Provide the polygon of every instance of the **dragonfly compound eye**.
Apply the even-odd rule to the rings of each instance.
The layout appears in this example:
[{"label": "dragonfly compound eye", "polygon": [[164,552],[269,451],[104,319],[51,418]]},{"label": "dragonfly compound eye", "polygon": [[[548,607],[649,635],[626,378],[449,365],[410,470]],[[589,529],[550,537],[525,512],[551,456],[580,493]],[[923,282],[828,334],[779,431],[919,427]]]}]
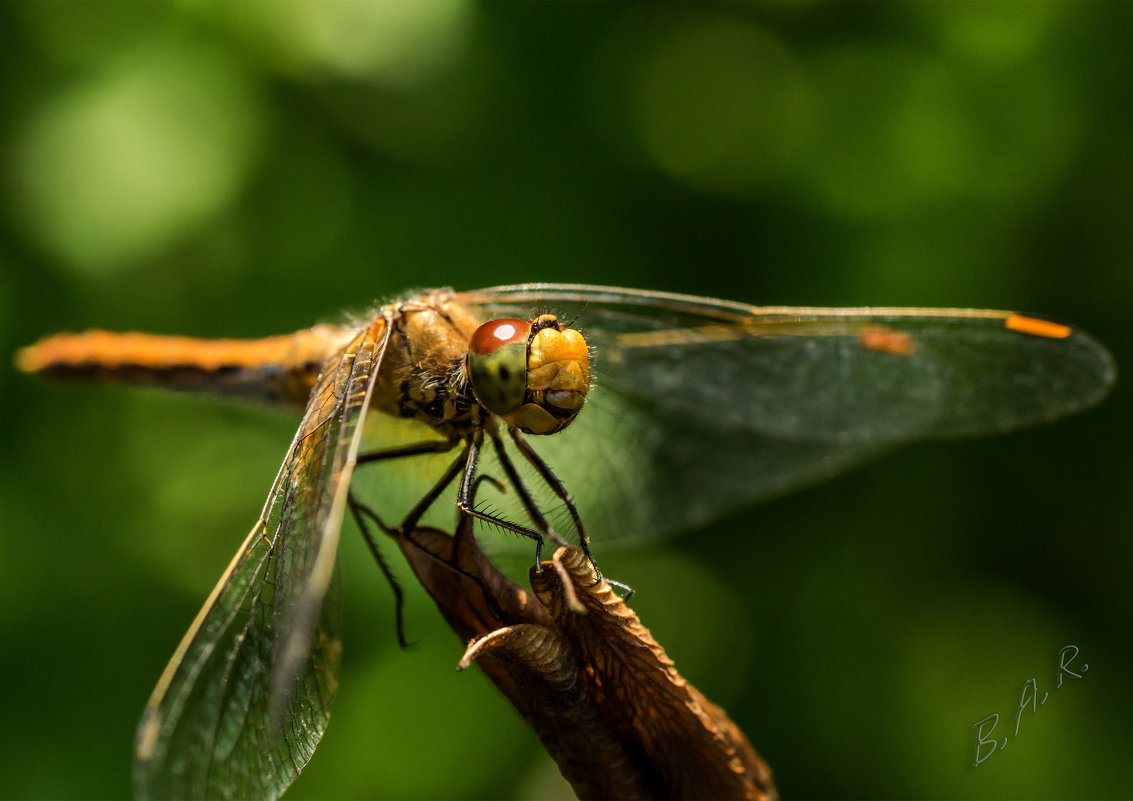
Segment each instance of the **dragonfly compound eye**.
[{"label": "dragonfly compound eye", "polygon": [[573,329],[564,329],[552,315],[544,315],[530,322],[510,318],[491,321],[478,328],[471,338],[468,351],[468,372],[473,391],[480,404],[509,424],[529,434],[548,434],[562,430],[573,420],[582,406],[589,387],[589,351],[581,334]]},{"label": "dragonfly compound eye", "polygon": [[522,406],[526,392],[527,374],[527,350],[531,327],[529,322],[512,318],[492,320],[480,326],[471,337],[468,350],[468,372],[473,391],[480,404],[493,413],[505,418]]}]

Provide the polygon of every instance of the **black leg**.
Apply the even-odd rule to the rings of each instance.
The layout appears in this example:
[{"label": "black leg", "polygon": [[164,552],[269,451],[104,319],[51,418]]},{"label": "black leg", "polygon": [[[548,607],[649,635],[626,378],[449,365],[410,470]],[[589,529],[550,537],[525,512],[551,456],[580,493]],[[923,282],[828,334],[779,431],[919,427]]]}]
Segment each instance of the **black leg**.
[{"label": "black leg", "polygon": [[[398,641],[403,649],[413,646],[404,636],[403,591],[384,558],[363,518],[367,518],[391,538],[402,539],[432,559],[481,587],[493,616],[500,621],[500,613],[494,600],[489,594],[480,577],[467,572],[461,565],[456,549],[458,540],[454,537],[452,554],[437,553],[421,543],[414,536],[415,528],[405,529],[392,527],[384,523],[374,511],[349,494],[348,504],[368,547],[393,590],[395,598],[395,614]],[[482,476],[477,479],[477,486],[483,479],[499,485],[498,481],[490,477]]]},{"label": "black leg", "polygon": [[499,517],[475,510],[473,500],[473,494],[475,471],[483,443],[483,430],[477,430],[469,443],[464,471],[458,490],[458,506],[465,514],[527,537],[536,542],[536,554],[535,563],[538,570],[541,564],[541,554],[544,541],[542,534],[534,530],[505,520]]},{"label": "black leg", "polygon": [[388,532],[387,528],[377,516],[369,509],[357,501],[352,494],[348,494],[347,503],[369,549],[393,591],[395,603],[395,617],[397,638],[401,648],[406,649],[411,645],[404,636],[404,596],[402,588],[381,553],[363,518],[363,513],[371,518],[379,527]]},{"label": "black leg", "polygon": [[[431,505],[450,483],[459,471],[464,459],[463,453],[460,459],[455,460],[439,481],[409,513],[399,529],[391,529],[371,509],[360,502],[352,493],[348,494],[347,503],[370,551],[393,591],[395,603],[396,632],[399,644],[403,649],[411,645],[404,636],[404,593],[378,546],[366,522],[366,517],[390,536],[404,535],[412,544],[439,559],[437,555],[419,545],[409,534]],[[425,441],[358,456],[356,464],[361,464],[422,454],[447,452],[457,443],[450,441]]]},{"label": "black leg", "polygon": [[[478,429],[468,442],[460,457],[453,462],[441,478],[415,506],[401,523],[398,533],[412,541],[411,534],[423,516],[463,467],[463,475],[459,485],[457,505],[464,514],[532,539],[536,544],[536,566],[540,564],[544,538],[540,531],[510,522],[500,517],[475,510],[473,501],[475,472],[483,445],[484,430]],[[600,581],[602,575],[589,549],[589,542],[577,508],[562,482],[514,428],[509,433],[520,452],[534,467],[553,492],[563,501],[578,533],[580,546]],[[498,434],[492,433],[493,445],[509,481],[515,488],[526,510],[536,527],[560,544],[564,541],[549,525],[504,448]],[[358,464],[432,453],[448,452],[457,444],[457,440],[430,440],[357,456]]]},{"label": "black leg", "polygon": [[428,510],[460,472],[463,464],[467,461],[467,448],[458,458],[454,460],[434,485],[410,511],[399,525],[399,533],[404,535],[416,528],[421,519]]},{"label": "black leg", "polygon": [[[416,540],[414,535],[421,518],[445,490],[460,471],[466,460],[466,453],[462,453],[450,466],[424,497],[418,502],[397,527],[392,527],[384,523],[372,509],[351,498],[355,514],[361,513],[369,518],[390,537],[396,539],[403,539],[430,557],[476,582],[480,580],[460,568],[455,558],[436,553]],[[477,479],[477,484],[482,480],[488,480],[502,490],[504,485],[490,476],[482,476]],[[376,543],[371,542],[368,531],[362,529],[372,550],[376,547]],[[378,557],[380,565],[382,559]]]},{"label": "black leg", "polygon": [[429,440],[420,442],[365,454],[359,454],[355,463],[360,464],[378,461],[432,453],[441,453],[450,451],[458,442],[454,440]]},{"label": "black leg", "polygon": [[602,575],[589,549],[589,542],[578,511],[564,484],[530,446],[520,434],[517,429],[511,429],[510,434],[520,453],[532,464],[555,494],[564,502],[579,536],[579,545],[593,568],[599,581],[603,579]]},{"label": "black leg", "polygon": [[[502,619],[502,613],[496,600],[490,593],[481,576],[468,572],[461,564],[459,550],[471,536],[471,517],[463,515],[452,540],[452,550],[450,554],[437,553],[414,538],[416,523],[409,518],[419,518],[429,501],[424,501],[421,510],[416,509],[396,528],[386,525],[372,509],[348,495],[352,512],[372,553],[394,590],[399,642],[403,648],[408,646],[403,634],[402,591],[381,554],[362,517],[367,517],[391,538],[402,539],[429,557],[479,586],[490,614],[499,623]],[[482,475],[475,477],[471,491],[473,500],[481,483],[486,481],[494,485],[501,491],[505,491],[505,484],[491,476]],[[457,471],[450,468],[450,474],[445,476],[434,488],[433,499],[444,491]],[[453,463],[458,468],[463,462],[463,458]]]},{"label": "black leg", "polygon": [[498,459],[512,485],[516,491],[535,527],[547,535],[559,545],[567,544],[551,527],[536,503],[515,467],[514,463],[507,453],[502,440],[495,431],[489,433]]},{"label": "black leg", "polygon": [[[474,546],[473,523],[473,517],[463,513],[454,532],[452,548],[452,564],[458,573],[475,582],[479,586],[487,608],[494,620],[498,623],[504,623],[504,615],[498,601],[480,575],[471,575],[458,567],[461,563],[462,551]],[[502,492],[506,488],[503,483],[491,476],[483,474],[475,477],[470,492],[470,500],[474,505],[475,497],[482,482],[487,481],[493,485]]]}]

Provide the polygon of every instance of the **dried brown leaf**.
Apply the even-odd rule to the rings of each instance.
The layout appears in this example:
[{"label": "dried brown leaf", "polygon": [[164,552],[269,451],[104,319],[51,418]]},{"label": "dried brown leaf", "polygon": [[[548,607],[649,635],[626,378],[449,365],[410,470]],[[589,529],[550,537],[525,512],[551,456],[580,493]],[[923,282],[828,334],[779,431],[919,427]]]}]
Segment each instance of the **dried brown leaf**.
[{"label": "dried brown leaf", "polygon": [[531,592],[502,575],[476,545],[469,522],[460,524],[455,536],[423,526],[397,539],[417,576],[457,635],[468,644],[460,669],[475,661],[531,725],[580,798],[700,798],[775,799],[777,795],[770,770],[727,714],[681,677],[670,659],[635,614],[605,582],[598,582],[587,559],[577,548],[559,548],[551,562],[531,571]]}]

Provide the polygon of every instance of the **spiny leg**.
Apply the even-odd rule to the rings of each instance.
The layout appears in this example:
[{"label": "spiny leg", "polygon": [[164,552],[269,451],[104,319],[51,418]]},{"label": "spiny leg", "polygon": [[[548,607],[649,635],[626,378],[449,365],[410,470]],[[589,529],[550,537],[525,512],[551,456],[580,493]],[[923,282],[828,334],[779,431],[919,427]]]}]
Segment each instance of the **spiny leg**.
[{"label": "spiny leg", "polygon": [[[365,509],[378,525],[390,536],[404,535],[416,528],[420,520],[460,471],[468,455],[465,450],[457,459],[453,461],[439,479],[405,517],[396,531],[390,529],[371,510]],[[359,455],[356,464],[362,464],[426,454],[448,452],[457,444],[458,440],[427,440],[421,442]]]},{"label": "spiny leg", "polygon": [[[388,526],[372,509],[352,498],[357,511],[364,514],[389,536],[395,539],[403,539],[428,556],[472,580],[479,580],[458,567],[454,560],[435,552],[415,539],[413,535],[422,517],[445,490],[460,471],[467,457],[466,451],[453,461],[440,478],[411,510],[397,527]],[[407,454],[405,449],[398,449],[398,455],[433,452],[431,448],[419,451],[413,446],[409,446],[412,451]],[[483,476],[479,478],[492,482],[502,489],[500,482],[488,476]],[[389,452],[379,452],[379,458],[393,458],[383,455]],[[370,543],[372,549],[377,543]]]},{"label": "spiny leg", "polygon": [[555,474],[547,463],[543,461],[520,434],[518,429],[510,429],[509,432],[519,451],[536,469],[550,488],[564,503],[571,517],[579,536],[579,544],[584,554],[594,570],[598,581],[604,580],[602,574],[589,550],[589,540],[584,528],[578,511],[564,484]]},{"label": "spiny leg", "polygon": [[[458,508],[465,514],[527,537],[536,542],[536,566],[539,567],[544,539],[540,532],[474,509],[474,477],[483,443],[483,429],[478,429],[468,442],[461,456],[452,463],[441,478],[408,514],[399,527],[399,533],[427,553],[431,553],[415,541],[410,534],[416,527],[421,518],[460,471],[460,465],[465,464],[458,492]],[[564,502],[579,533],[581,548],[601,581],[602,576],[589,550],[587,537],[577,509],[562,483],[513,428],[511,435],[521,453],[536,469],[551,488]],[[498,438],[493,435],[493,439],[501,464],[519,495],[533,521],[558,543],[562,539],[551,529],[526,488]],[[447,452],[455,446],[456,440],[431,440],[361,455],[357,459],[358,464],[431,453]],[[381,525],[376,516],[371,513],[372,518]]]},{"label": "spiny leg", "polygon": [[[371,550],[386,576],[394,587],[397,603],[398,632],[399,642],[405,647],[405,641],[402,635],[403,622],[400,590],[363,521],[360,515],[365,515],[391,538],[403,540],[446,568],[471,581],[479,587],[491,616],[499,623],[502,619],[502,611],[497,601],[480,575],[464,568],[459,550],[470,546],[472,517],[462,514],[455,533],[451,538],[452,548],[449,554],[435,551],[415,538],[414,533],[417,529],[415,519],[419,518],[429,503],[442,493],[459,470],[453,470],[450,466],[450,471],[435,486],[434,498],[425,498],[398,527],[388,526],[372,509],[350,497],[351,508]],[[505,485],[492,476],[480,475],[475,478],[472,493],[473,499],[482,481],[487,481],[501,491],[505,491]],[[463,453],[461,459],[454,462],[455,467],[459,469],[464,457]]]},{"label": "spiny leg", "polygon": [[[475,539],[472,525],[474,518],[467,514],[462,514],[453,535],[451,568],[461,575],[473,581],[479,586],[488,611],[497,623],[503,623],[503,611],[498,601],[480,575],[472,575],[461,567],[461,551],[475,547]],[[482,474],[474,478],[469,500],[474,503],[480,484],[487,480],[501,492],[505,490],[505,485],[494,477]],[[474,558],[471,564],[478,564]]]},{"label": "spiny leg", "polygon": [[540,532],[508,521],[496,516],[476,510],[473,503],[473,493],[475,473],[483,443],[483,430],[479,429],[473,435],[468,444],[466,461],[458,492],[458,506],[465,514],[530,538],[536,542],[536,554],[535,563],[537,570],[541,569],[541,555],[544,539]]},{"label": "spiny leg", "polygon": [[507,453],[502,440],[495,431],[489,431],[490,436],[499,461],[526,510],[536,527],[560,545],[568,544],[552,528],[539,508],[523,480],[516,469],[513,461]]},{"label": "spiny leg", "polygon": [[[454,563],[459,563],[461,556],[459,552],[462,548],[468,547],[467,543],[473,539],[472,526],[473,517],[461,511],[459,520],[454,533],[453,559]],[[470,500],[474,503],[480,484],[486,481],[496,487],[501,493],[506,492],[506,485],[497,479],[484,473],[475,477],[471,491]]]},{"label": "spiny leg", "polygon": [[[412,530],[429,507],[451,482],[459,471],[464,459],[463,453],[460,458],[454,461],[441,479],[411,511],[398,529],[390,529],[374,511],[358,500],[352,492],[348,494],[347,503],[368,547],[394,594],[396,629],[399,645],[405,649],[411,645],[404,636],[404,592],[380,550],[364,518],[368,518],[389,536],[396,537],[405,534],[407,541],[440,561],[446,561],[417,542],[405,532]],[[424,441],[400,447],[359,455],[356,464],[361,464],[430,453],[439,453],[451,450],[455,443],[451,441]]]}]

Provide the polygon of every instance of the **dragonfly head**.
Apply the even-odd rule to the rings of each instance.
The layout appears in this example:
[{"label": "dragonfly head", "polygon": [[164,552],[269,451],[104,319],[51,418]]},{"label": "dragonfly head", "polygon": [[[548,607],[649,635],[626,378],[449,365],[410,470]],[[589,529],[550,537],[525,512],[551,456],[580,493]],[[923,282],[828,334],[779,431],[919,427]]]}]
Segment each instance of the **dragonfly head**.
[{"label": "dragonfly head", "polygon": [[507,318],[493,320],[480,326],[471,337],[466,363],[466,373],[477,402],[510,425],[530,434],[550,434],[564,429],[579,413],[590,385],[588,346],[578,330],[563,327],[554,315],[546,314],[529,321]]}]

